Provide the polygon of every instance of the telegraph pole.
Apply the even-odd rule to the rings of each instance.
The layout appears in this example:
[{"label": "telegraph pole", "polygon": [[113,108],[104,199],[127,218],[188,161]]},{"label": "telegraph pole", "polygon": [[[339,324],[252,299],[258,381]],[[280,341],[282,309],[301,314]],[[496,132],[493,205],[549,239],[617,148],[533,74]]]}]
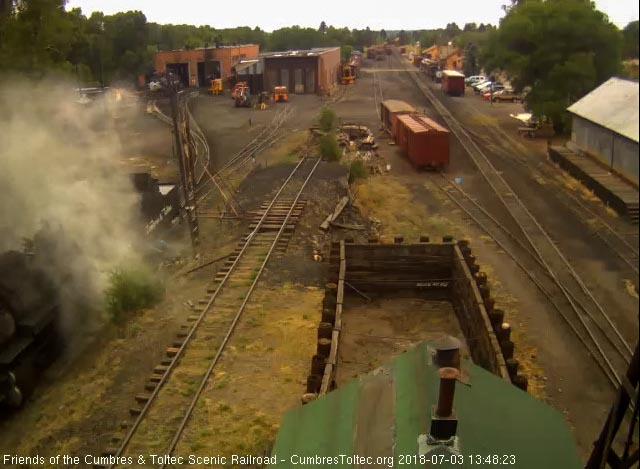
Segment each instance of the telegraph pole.
[{"label": "telegraph pole", "polygon": [[191,161],[190,155],[185,155],[185,139],[181,133],[182,127],[188,132],[188,127],[185,122],[178,122],[187,118],[184,116],[180,116],[178,91],[177,84],[172,75],[169,75],[168,80],[172,113],[175,150],[179,165],[185,216],[187,220],[188,227],[194,255],[196,254],[199,246],[199,226],[197,218],[195,196],[194,192],[195,186],[193,179],[193,171],[189,171],[185,157]]}]

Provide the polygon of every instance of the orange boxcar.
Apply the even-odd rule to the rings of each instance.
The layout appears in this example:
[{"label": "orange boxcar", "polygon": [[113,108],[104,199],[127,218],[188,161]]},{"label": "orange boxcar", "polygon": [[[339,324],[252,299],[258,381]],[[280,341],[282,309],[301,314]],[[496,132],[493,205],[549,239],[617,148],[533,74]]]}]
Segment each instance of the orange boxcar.
[{"label": "orange boxcar", "polygon": [[449,131],[431,119],[425,116],[415,114],[409,115],[398,115],[398,125],[399,125],[397,142],[401,148],[407,155],[409,159],[416,168],[421,168],[444,169],[449,163]]}]

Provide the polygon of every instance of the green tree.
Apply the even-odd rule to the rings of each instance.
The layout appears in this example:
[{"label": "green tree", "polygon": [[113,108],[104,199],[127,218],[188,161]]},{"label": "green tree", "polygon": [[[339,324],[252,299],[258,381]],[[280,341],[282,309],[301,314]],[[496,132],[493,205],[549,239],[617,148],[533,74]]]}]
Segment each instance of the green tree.
[{"label": "green tree", "polygon": [[505,70],[516,88],[532,87],[526,98],[527,107],[537,116],[545,115],[551,118],[557,130],[565,130],[568,123],[565,108],[620,70],[621,34],[605,15],[596,9],[592,3],[581,0],[544,1],[538,0],[529,0],[513,4],[497,30],[491,32],[486,45],[481,52],[480,62],[488,71]]},{"label": "green tree", "polygon": [[637,20],[626,25],[622,32],[624,40],[623,55],[624,58],[639,58],[639,21]]},{"label": "green tree", "polygon": [[341,58],[343,62],[349,62],[351,55],[353,51],[353,46],[349,45],[344,45],[342,46],[341,47]]}]

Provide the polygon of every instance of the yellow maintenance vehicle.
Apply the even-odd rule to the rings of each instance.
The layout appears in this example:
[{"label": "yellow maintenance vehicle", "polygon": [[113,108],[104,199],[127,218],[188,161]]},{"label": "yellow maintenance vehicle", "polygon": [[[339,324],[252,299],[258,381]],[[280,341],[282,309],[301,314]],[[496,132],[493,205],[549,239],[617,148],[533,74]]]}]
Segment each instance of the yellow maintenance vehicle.
[{"label": "yellow maintenance vehicle", "polygon": [[211,80],[210,87],[209,91],[211,95],[222,95],[223,93],[223,86],[222,79],[218,78],[216,78]]},{"label": "yellow maintenance vehicle", "polygon": [[273,97],[274,102],[287,102],[288,100],[288,88],[285,86],[277,86],[275,87],[274,88],[274,99]]},{"label": "yellow maintenance vehicle", "polygon": [[349,65],[344,65],[343,67],[342,65],[341,83],[344,84],[354,84],[355,82],[355,75],[353,71],[353,68]]}]

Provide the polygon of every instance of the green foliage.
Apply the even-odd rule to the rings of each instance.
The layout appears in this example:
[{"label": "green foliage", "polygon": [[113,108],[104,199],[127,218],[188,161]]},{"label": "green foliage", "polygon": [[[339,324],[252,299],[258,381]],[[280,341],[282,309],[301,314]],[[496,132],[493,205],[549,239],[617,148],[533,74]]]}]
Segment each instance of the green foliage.
[{"label": "green foliage", "polygon": [[330,132],[336,129],[336,115],[334,111],[329,107],[325,106],[321,111],[319,119],[320,129],[325,132]]},{"label": "green foliage", "polygon": [[526,97],[527,107],[537,116],[547,115],[558,131],[566,130],[567,119],[565,108],[620,70],[621,36],[619,31],[604,14],[596,10],[592,3],[579,0],[549,1],[531,0],[523,2],[516,2],[507,9],[507,13],[498,30],[490,33],[485,47],[481,50],[480,61],[487,71],[502,70],[506,71],[516,89],[521,90],[528,85],[532,90]]},{"label": "green foliage", "polygon": [[339,161],[342,156],[342,152],[337,140],[335,133],[330,133],[322,136],[319,143],[320,148],[320,152],[323,159],[330,161]]},{"label": "green foliage", "polygon": [[125,314],[135,312],[145,308],[149,308],[161,300],[164,290],[162,284],[150,273],[142,269],[117,269],[111,272],[109,280],[109,286],[105,293],[105,297],[106,309],[113,321],[118,322],[125,318]]},{"label": "green foliage", "polygon": [[343,45],[341,48],[341,58],[342,62],[348,62],[350,58],[353,51],[353,46],[349,45]]},{"label": "green foliage", "polygon": [[639,22],[637,19],[636,21],[630,22],[622,31],[624,43],[623,48],[623,58],[639,58]]},{"label": "green foliage", "polygon": [[367,170],[364,164],[361,160],[353,160],[350,166],[349,177],[349,184],[361,179],[366,179],[368,175]]}]

